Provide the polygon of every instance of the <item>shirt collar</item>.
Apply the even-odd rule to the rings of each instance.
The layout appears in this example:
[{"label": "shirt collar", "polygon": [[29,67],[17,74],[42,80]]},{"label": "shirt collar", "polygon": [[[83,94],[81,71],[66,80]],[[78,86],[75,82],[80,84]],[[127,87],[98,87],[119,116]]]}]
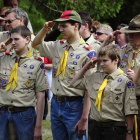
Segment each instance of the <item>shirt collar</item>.
[{"label": "shirt collar", "polygon": [[[28,51],[24,53],[24,54],[20,56],[22,58],[29,54],[30,50],[28,50]],[[19,56],[15,51],[12,56],[12,58],[14,58],[18,56]]]},{"label": "shirt collar", "polygon": [[[75,51],[81,44],[85,44],[85,42],[82,37],[80,39],[76,41],[71,44],[72,47]],[[67,40],[66,45],[68,45],[69,44]]]},{"label": "shirt collar", "polygon": [[114,79],[118,76],[118,75],[121,70],[119,67],[118,69],[113,72],[114,73],[109,74],[113,80]]}]

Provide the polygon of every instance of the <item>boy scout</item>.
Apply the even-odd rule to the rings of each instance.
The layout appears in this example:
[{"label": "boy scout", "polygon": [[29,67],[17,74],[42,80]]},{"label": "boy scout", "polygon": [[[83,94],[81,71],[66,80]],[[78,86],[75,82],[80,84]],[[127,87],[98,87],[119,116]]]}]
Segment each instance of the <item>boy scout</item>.
[{"label": "boy scout", "polygon": [[[129,23],[129,26],[121,28],[120,30],[122,33],[126,33],[128,34],[129,44],[131,44],[124,49],[126,50],[123,50],[123,57],[120,66],[120,68],[132,78],[140,65],[140,15],[136,15]],[[137,84],[135,89],[135,93],[136,93],[138,107],[139,109],[137,119],[138,117],[138,136],[140,140],[140,79],[138,79]],[[113,36],[110,35],[104,43],[105,44],[106,44],[112,41]],[[114,33],[115,35],[117,34],[115,33]]]},{"label": "boy scout", "polygon": [[74,76],[82,67],[82,66],[94,56],[97,54],[93,51],[94,50],[90,51],[90,47],[87,46],[82,38],[80,38],[79,31],[81,23],[81,19],[78,13],[72,10],[70,10],[62,13],[59,19],[53,20],[56,22],[60,22],[59,27],[60,33],[61,31],[62,37],[67,40],[62,40],[54,42],[42,42],[46,34],[52,27],[53,22],[46,23],[40,32],[38,33],[33,42],[32,45],[35,49],[39,49],[41,56],[53,59],[53,74],[52,85],[51,89],[53,93],[53,97],[51,103],[51,125],[53,137],[54,140],[86,140],[87,138],[86,130],[87,126],[87,121],[89,108],[85,108],[87,103],[86,97],[84,102],[84,108],[83,106],[83,102],[84,90],[67,87]]},{"label": "boy scout", "polygon": [[[43,70],[40,68],[42,63],[39,58],[35,59],[32,53],[29,49],[28,46],[28,42],[29,44],[31,34],[28,28],[24,26],[18,26],[11,31],[11,35],[12,43],[14,50],[14,52],[9,52],[1,53],[0,60],[0,125],[0,140],[7,140],[8,138],[8,123],[11,122],[14,124],[16,133],[19,140],[30,140],[37,139],[41,139],[42,135],[41,134],[41,130],[44,107],[44,90],[46,90],[46,81]],[[2,50],[6,50],[6,47],[4,43],[0,43],[0,49]],[[36,102],[37,104],[37,116],[34,107],[36,106]]]},{"label": "boy scout", "polygon": [[[109,45],[104,47],[99,51],[98,58],[100,62],[101,67],[103,70],[103,72],[98,71],[94,73],[91,77],[85,77],[83,81],[84,85],[83,84],[82,88],[86,88],[90,96],[91,103],[91,107],[90,118],[93,119],[94,123],[93,123],[91,139],[96,140],[103,140],[101,139],[108,140],[132,140],[133,126],[133,122],[134,114],[138,114],[138,110],[136,102],[134,83],[125,75],[123,71],[119,68],[118,67],[120,63],[120,53],[118,47],[114,45]],[[80,88],[79,81],[78,79],[82,78],[86,71],[93,66],[94,67],[96,61],[98,60],[95,60],[95,62],[92,60],[83,67],[80,71],[74,78],[71,83],[74,87]],[[127,122],[127,126],[126,128],[125,122]],[[89,84],[88,80],[92,82]]]}]

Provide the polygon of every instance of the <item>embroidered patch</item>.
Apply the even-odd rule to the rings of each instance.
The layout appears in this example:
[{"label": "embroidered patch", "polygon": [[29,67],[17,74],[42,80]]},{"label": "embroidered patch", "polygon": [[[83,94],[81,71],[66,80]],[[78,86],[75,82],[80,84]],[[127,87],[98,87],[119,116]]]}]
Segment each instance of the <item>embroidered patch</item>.
[{"label": "embroidered patch", "polygon": [[70,72],[70,78],[73,78],[75,74],[73,73],[75,72]]},{"label": "embroidered patch", "polygon": [[4,56],[4,53],[0,53],[0,57]]},{"label": "embroidered patch", "polygon": [[31,83],[31,81],[29,79],[26,83],[26,86],[29,87],[30,87]]},{"label": "embroidered patch", "polygon": [[125,68],[127,65],[127,63],[125,62],[121,62],[120,66],[121,68]]},{"label": "embroidered patch", "polygon": [[115,91],[121,91],[121,89],[115,89]]},{"label": "embroidered patch", "polygon": [[45,69],[44,64],[43,62],[40,66],[41,69]]},{"label": "embroidered patch", "polygon": [[76,59],[80,59],[80,55],[76,55]]},{"label": "embroidered patch", "polygon": [[73,57],[74,55],[74,53],[72,53],[71,52],[70,57]]},{"label": "embroidered patch", "polygon": [[32,72],[28,72],[26,73],[32,75],[34,73]]},{"label": "embroidered patch", "polygon": [[27,64],[24,64],[23,67],[26,68],[27,68]]},{"label": "embroidered patch", "polygon": [[73,61],[73,65],[77,65],[77,62]]},{"label": "embroidered patch", "polygon": [[2,77],[0,80],[0,89],[6,89],[6,87],[8,83],[8,78],[6,77]]},{"label": "embroidered patch", "polygon": [[121,82],[122,80],[122,78],[120,78],[116,81]]},{"label": "embroidered patch", "polygon": [[30,69],[34,69],[34,65],[30,65]]},{"label": "embroidered patch", "polygon": [[67,83],[70,84],[71,80],[67,80]]},{"label": "embroidered patch", "polygon": [[90,52],[86,55],[90,58],[97,57],[97,56],[96,52],[92,51],[93,52]]},{"label": "embroidered patch", "polygon": [[52,72],[52,76],[54,79],[57,72],[57,68],[58,69],[57,65],[54,65],[53,68]]},{"label": "embroidered patch", "polygon": [[130,88],[134,88],[135,86],[133,82],[131,81],[130,80],[127,84],[127,87]]}]

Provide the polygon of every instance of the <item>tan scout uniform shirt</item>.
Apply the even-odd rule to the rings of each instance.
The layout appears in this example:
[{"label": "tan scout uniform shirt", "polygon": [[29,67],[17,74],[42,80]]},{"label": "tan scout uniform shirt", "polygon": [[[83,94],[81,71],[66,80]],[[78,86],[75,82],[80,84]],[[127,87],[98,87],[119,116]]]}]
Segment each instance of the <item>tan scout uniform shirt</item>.
[{"label": "tan scout uniform shirt", "polygon": [[[5,41],[6,40],[10,37],[10,35],[8,31],[3,31],[5,32],[0,32],[0,43]],[[31,49],[32,53],[34,49],[32,48],[31,44],[35,37],[32,33],[31,36],[31,40],[28,45],[28,47]],[[13,44],[9,44],[7,47],[7,51],[9,51],[12,45]]]},{"label": "tan scout uniform shirt", "polygon": [[[95,106],[95,102],[99,88],[103,82],[104,79],[107,74],[99,72],[97,72],[89,77],[85,77],[83,81],[85,87],[86,87],[89,94],[90,95],[91,103],[90,118],[95,120],[98,121],[104,122],[111,121],[125,121],[125,115],[136,114],[138,114],[138,109],[136,101],[135,92],[135,90],[133,82],[126,77],[126,74],[117,75],[119,74],[120,69],[117,69],[116,71],[111,74],[111,79],[109,79],[107,86],[106,86],[102,95],[101,108],[100,113],[97,109],[97,106]],[[90,84],[89,82],[87,81],[90,81]],[[76,84],[73,85],[76,86]]]},{"label": "tan scout uniform shirt", "polygon": [[87,44],[94,49],[97,54],[100,48],[101,43],[98,41],[94,39],[93,35],[92,34],[86,42],[86,44]]},{"label": "tan scout uniform shirt", "polygon": [[[132,46],[128,46],[130,47],[126,48],[125,52],[122,53],[124,53],[120,66],[121,69],[126,73],[128,69],[128,66],[126,61],[128,58],[128,60],[130,64],[130,66],[131,66],[133,55],[133,47]],[[135,65],[133,71],[134,69],[135,73],[140,65],[140,52],[139,52],[136,57]],[[138,81],[138,86],[137,84],[135,88],[136,96],[140,96],[140,78]]]},{"label": "tan scout uniform shirt", "polygon": [[80,45],[83,39],[82,38],[71,44],[72,46],[71,48],[70,46],[68,58],[65,75],[64,79],[62,81],[62,73],[58,76],[55,79],[55,74],[56,74],[63,54],[66,49],[66,47],[69,43],[67,41],[61,42],[62,41],[52,42],[53,41],[47,42],[42,42],[40,45],[40,55],[44,57],[51,58],[53,61],[53,74],[52,85],[51,89],[53,93],[54,94],[58,96],[83,96],[84,94],[84,90],[72,88],[71,88],[67,86],[71,83],[70,82],[76,73],[77,74],[78,72],[83,66],[85,64],[91,59],[95,52],[90,50],[88,50],[86,49],[87,45],[86,44]]},{"label": "tan scout uniform shirt", "polygon": [[[14,52],[13,54],[12,52],[9,54],[2,53],[0,56],[0,106],[8,106],[25,107],[36,106],[36,93],[42,91],[46,90],[46,81],[45,76],[43,71],[40,67],[40,65],[42,62],[34,58],[34,56],[32,56],[28,58],[21,58],[19,63],[18,72],[18,84],[15,90],[13,92],[11,89],[7,91],[5,91],[7,85],[11,74],[12,69],[15,63],[16,57],[16,53]],[[22,57],[26,56],[29,52],[26,52]]]}]

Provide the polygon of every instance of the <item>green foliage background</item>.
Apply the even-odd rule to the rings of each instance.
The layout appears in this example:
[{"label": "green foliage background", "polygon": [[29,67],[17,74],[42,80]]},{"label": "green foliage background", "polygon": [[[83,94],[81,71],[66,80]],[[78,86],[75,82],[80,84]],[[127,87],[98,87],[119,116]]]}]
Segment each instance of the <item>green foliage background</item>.
[{"label": "green foliage background", "polygon": [[[139,0],[92,0],[20,0],[20,7],[24,9],[28,14],[33,27],[34,33],[37,33],[42,27],[46,21],[49,21],[59,17],[61,15],[62,11],[69,10],[74,9],[72,10],[81,11],[86,11],[90,13],[91,17],[95,20],[97,20],[102,23],[107,23],[112,26],[114,30],[116,29],[117,25],[121,24],[119,23],[124,23],[128,24],[131,19],[136,15],[139,14],[140,3]],[[2,7],[2,1],[4,0],[0,0],[0,7]]]}]

